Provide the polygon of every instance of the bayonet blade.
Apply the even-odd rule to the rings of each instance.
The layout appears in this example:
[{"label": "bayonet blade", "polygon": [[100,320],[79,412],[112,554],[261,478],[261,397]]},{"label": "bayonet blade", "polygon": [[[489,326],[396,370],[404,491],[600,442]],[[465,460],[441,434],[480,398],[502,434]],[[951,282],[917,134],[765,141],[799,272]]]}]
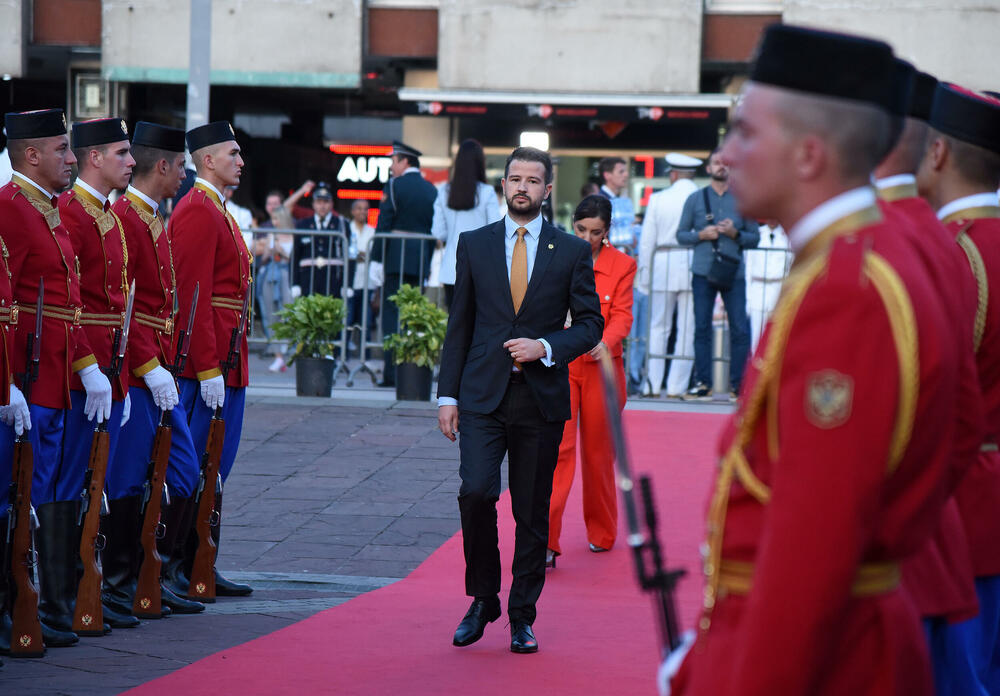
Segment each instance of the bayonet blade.
[{"label": "bayonet blade", "polygon": [[36,303],[36,310],[35,327],[32,354],[32,361],[37,364],[40,360],[40,339],[42,331],[44,300],[44,278],[40,277],[39,282],[38,297]]},{"label": "bayonet blade", "polygon": [[238,339],[235,348],[235,354],[238,355],[240,351],[242,342],[246,332],[249,309],[250,295],[250,286],[248,285],[243,302],[243,304],[240,315],[240,319]]},{"label": "bayonet blade", "polygon": [[171,314],[171,318],[176,318],[179,311],[179,301],[177,293],[175,287],[172,291],[173,301],[172,311]]},{"label": "bayonet blade", "polygon": [[128,296],[125,311],[124,322],[118,350],[118,357],[123,358],[125,354],[130,332],[130,327],[134,309],[135,289],[135,282],[133,279]]},{"label": "bayonet blade", "polygon": [[[189,350],[199,296],[200,290],[200,282],[197,282],[192,297],[188,319],[188,323],[181,348],[181,356],[186,357]],[[175,300],[176,303],[176,295]]]}]

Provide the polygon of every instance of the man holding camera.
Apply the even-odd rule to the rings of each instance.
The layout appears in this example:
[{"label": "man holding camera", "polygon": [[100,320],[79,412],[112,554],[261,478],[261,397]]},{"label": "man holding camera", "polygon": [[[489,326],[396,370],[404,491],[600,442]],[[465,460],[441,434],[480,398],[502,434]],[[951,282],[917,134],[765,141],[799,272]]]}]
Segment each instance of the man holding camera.
[{"label": "man holding camera", "polygon": [[706,170],[711,178],[710,185],[691,194],[686,200],[677,231],[678,244],[694,247],[692,263],[692,289],[695,319],[695,384],[688,393],[688,398],[706,398],[711,395],[712,337],[712,322],[716,296],[720,293],[729,319],[730,335],[730,395],[734,400],[738,393],[744,366],[750,349],[750,329],[746,306],[745,265],[742,250],[757,247],[760,237],[757,221],[740,216],[734,196],[729,192],[728,171],[717,148],[710,156]]}]

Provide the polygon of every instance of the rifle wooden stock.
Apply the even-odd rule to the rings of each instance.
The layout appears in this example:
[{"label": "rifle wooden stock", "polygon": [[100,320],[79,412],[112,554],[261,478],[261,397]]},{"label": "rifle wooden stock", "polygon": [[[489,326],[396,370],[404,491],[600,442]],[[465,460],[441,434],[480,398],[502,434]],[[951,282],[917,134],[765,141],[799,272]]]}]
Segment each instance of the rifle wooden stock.
[{"label": "rifle wooden stock", "polygon": [[196,525],[198,545],[191,573],[187,597],[203,602],[213,603],[216,597],[215,584],[215,564],[217,548],[211,533],[212,525],[222,523],[217,519],[216,506],[216,488],[219,475],[222,451],[225,435],[225,423],[218,411],[211,420],[205,451],[202,456],[202,488],[198,502]]},{"label": "rifle wooden stock", "polygon": [[11,657],[40,657],[45,653],[38,613],[38,591],[28,570],[32,566],[31,527],[31,491],[33,472],[33,456],[32,447],[26,433],[15,442],[13,457],[13,480],[15,485],[11,502],[15,521],[11,542],[11,574],[15,595],[12,614]]},{"label": "rifle wooden stock", "polygon": [[89,499],[88,507],[83,517],[81,538],[79,552],[83,570],[83,574],[79,583],[73,621],[73,631],[79,635],[90,636],[103,636],[103,611],[100,597],[102,586],[102,571],[97,562],[97,537],[99,533],[100,516],[109,452],[109,434],[106,429],[100,428],[94,432],[90,454],[89,463],[87,495]]},{"label": "rifle wooden stock", "polygon": [[157,429],[151,455],[148,493],[141,532],[140,541],[143,553],[132,610],[132,614],[140,618],[157,619],[161,617],[161,596],[160,577],[162,560],[157,550],[157,530],[160,524],[160,519],[165,477],[168,464],[172,437],[172,429],[168,419],[163,417]]}]

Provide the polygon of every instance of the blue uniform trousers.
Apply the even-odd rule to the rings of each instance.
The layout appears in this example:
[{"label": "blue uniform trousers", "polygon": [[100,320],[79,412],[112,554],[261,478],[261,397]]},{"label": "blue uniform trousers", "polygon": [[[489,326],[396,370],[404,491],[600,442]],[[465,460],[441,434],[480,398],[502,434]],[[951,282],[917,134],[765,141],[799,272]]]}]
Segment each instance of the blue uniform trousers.
[{"label": "blue uniform trousers", "polygon": [[[121,434],[118,450],[113,465],[109,469],[107,488],[111,500],[142,494],[145,483],[148,479],[150,458],[160,415],[150,392],[140,387],[132,386],[129,391],[131,398],[131,416]],[[173,496],[190,497],[196,489],[200,467],[200,458],[193,443],[183,401],[171,411],[171,447],[165,482]]]},{"label": "blue uniform trousers", "polygon": [[[78,499],[83,489],[86,472],[89,466],[89,458],[96,421],[89,421],[84,412],[86,397],[85,391],[70,391],[72,410],[65,412],[62,458],[63,461],[56,486],[56,501],[62,501]],[[112,401],[111,417],[108,421],[109,445],[108,470],[114,460],[116,448],[120,439],[121,423],[124,407],[124,401]]]},{"label": "blue uniform trousers", "polygon": [[[234,464],[241,436],[245,403],[245,388],[226,387],[222,416],[226,423],[226,428],[220,467],[223,483],[227,480]],[[207,440],[210,421],[214,412],[207,407],[200,395],[200,384],[197,379],[179,378],[180,403],[188,409],[190,429],[196,450],[200,453],[204,452]]]},{"label": "blue uniform trousers", "polygon": [[925,620],[931,655],[937,696],[987,696],[1000,693],[1000,601],[1000,576],[978,577],[975,582],[980,611],[976,617],[956,624],[937,619]]}]

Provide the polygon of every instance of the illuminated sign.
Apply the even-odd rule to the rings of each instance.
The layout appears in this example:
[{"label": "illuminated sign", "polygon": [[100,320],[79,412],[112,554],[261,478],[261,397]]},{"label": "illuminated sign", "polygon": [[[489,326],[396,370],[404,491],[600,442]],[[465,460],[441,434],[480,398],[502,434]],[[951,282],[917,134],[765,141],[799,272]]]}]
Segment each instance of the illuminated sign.
[{"label": "illuminated sign", "polygon": [[337,182],[371,183],[377,180],[384,185],[389,181],[391,158],[387,157],[346,156],[337,174]]}]

